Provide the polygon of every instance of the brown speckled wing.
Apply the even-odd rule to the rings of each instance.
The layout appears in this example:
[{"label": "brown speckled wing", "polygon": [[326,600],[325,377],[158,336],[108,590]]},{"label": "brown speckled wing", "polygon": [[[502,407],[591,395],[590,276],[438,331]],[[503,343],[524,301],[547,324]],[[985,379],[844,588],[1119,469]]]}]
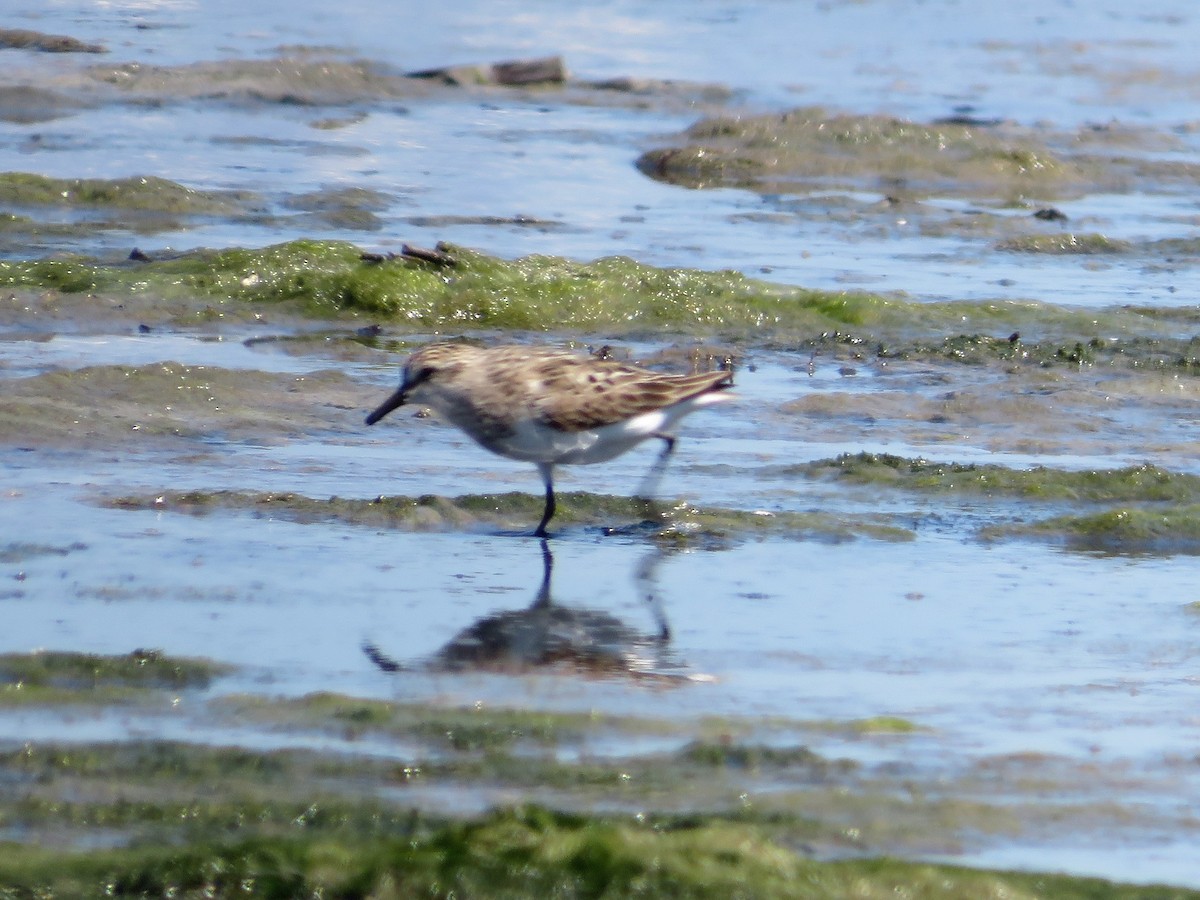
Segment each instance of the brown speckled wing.
[{"label": "brown speckled wing", "polygon": [[554,428],[567,432],[583,431],[610,425],[732,384],[732,373],[722,371],[683,376],[659,374],[613,361],[573,358],[548,364],[541,374],[548,390],[535,402],[544,422]]}]

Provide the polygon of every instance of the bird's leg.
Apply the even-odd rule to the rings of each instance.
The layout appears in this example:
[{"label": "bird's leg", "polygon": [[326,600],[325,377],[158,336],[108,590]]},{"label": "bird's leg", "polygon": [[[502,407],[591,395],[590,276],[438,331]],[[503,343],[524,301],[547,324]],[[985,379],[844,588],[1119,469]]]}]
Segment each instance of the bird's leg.
[{"label": "bird's leg", "polygon": [[553,467],[549,464],[538,463],[538,468],[545,485],[545,504],[543,516],[537,528],[533,533],[535,537],[545,538],[549,536],[545,528],[556,512],[556,504],[553,486]]},{"label": "bird's leg", "polygon": [[654,501],[654,497],[670,456],[675,448],[676,440],[674,436],[662,433],[653,435],[664,441],[664,447],[639,486],[635,499],[639,500],[644,508],[647,519],[657,520],[661,514]]}]

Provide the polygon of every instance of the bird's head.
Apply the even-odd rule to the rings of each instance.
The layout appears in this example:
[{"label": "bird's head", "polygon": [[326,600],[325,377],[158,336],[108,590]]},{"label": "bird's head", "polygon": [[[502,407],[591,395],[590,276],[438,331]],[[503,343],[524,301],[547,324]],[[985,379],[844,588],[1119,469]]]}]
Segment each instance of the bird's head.
[{"label": "bird's head", "polygon": [[459,344],[433,344],[420,349],[412,354],[403,367],[400,387],[366,418],[366,425],[373,425],[391,412],[413,399],[420,400],[426,388],[457,371],[462,352],[469,352],[472,348]]}]

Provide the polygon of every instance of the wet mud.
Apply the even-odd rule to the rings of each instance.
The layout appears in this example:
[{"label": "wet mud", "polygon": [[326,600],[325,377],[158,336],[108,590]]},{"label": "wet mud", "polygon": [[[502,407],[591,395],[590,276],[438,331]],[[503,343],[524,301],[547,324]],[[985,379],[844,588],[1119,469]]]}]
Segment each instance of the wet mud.
[{"label": "wet mud", "polygon": [[[424,878],[412,860],[396,858],[392,843],[443,845],[462,824],[446,812],[484,810],[515,790],[529,798],[516,812],[473,816],[466,827],[476,844],[491,826],[510,832],[496,838],[511,856],[513,823],[538,821],[535,845],[581,839],[592,845],[622,847],[630,865],[654,870],[664,889],[699,889],[661,861],[676,833],[693,866],[737,830],[740,847],[759,845],[774,861],[762,871],[752,858],[713,857],[703,890],[715,876],[786,897],[789,878],[836,892],[845,879],[880,892],[902,883],[916,890],[937,872],[942,896],[1020,891],[1031,876],[905,864],[851,865],[868,852],[944,854],[961,849],[962,835],[1052,834],[1062,816],[1087,815],[1097,830],[1113,819],[1123,827],[1163,829],[1167,823],[1110,807],[1093,768],[1050,756],[987,756],[936,787],[914,790],[919,764],[899,766],[851,758],[875,745],[928,741],[926,729],[902,720],[819,722],[708,717],[692,723],[614,715],[417,704],[317,693],[285,701],[256,694],[213,696],[205,691],[229,669],[137,650],[120,658],[65,654],[6,655],[0,663],[5,682],[0,717],[12,715],[21,692],[54,683],[66,694],[33,701],[73,703],[79,710],[117,703],[148,729],[155,718],[180,716],[254,730],[261,736],[254,750],[157,739],[132,743],[29,743],[0,755],[6,785],[30,784],[5,811],[5,833],[53,850],[86,841],[91,855],[75,855],[50,876],[38,851],[7,857],[0,870],[10,886],[46,884],[63,891],[102,884],[162,884],[164,890],[202,884],[219,893],[228,889],[226,859],[238,858],[241,884],[289,877],[293,886],[330,887],[362,865],[368,881],[387,877],[367,861],[388,859],[409,885]],[[1108,884],[1037,875],[1039,890],[1086,890],[1088,896],[1147,896]],[[578,878],[579,863],[549,856],[521,877],[559,886]],[[336,874],[293,856],[314,841],[327,848],[352,839],[364,856],[343,847]],[[475,859],[454,862],[454,882],[498,884],[484,848]],[[833,738],[852,756],[828,756],[807,746]],[[193,849],[186,853],[156,854],[165,838]],[[136,687],[147,695],[140,702],[112,690]],[[608,878],[606,862],[596,860],[594,878]],[[1126,790],[1136,775],[1113,772]],[[636,830],[628,838],[612,834],[613,827]]]},{"label": "wet mud", "polygon": [[914,197],[947,191],[992,197],[1055,196],[1072,189],[1077,183],[1096,179],[1083,163],[1059,158],[1031,133],[985,125],[969,125],[950,122],[924,124],[883,116],[854,116],[803,108],[776,115],[719,117],[698,122],[686,130],[681,146],[647,152],[637,163],[645,173],[691,187],[739,186],[768,192],[875,187],[889,184]]},{"label": "wet mud", "polygon": [[[1195,170],[1175,160],[1158,162],[1129,154],[1131,150],[1178,146],[1176,135],[1093,127],[1067,132],[997,121],[961,122],[951,118],[925,123],[885,116],[851,115],[818,108],[800,108],[780,114],[720,116],[696,122],[680,135],[678,145],[648,152],[638,159],[638,167],[648,175],[693,188],[737,186],[769,194],[891,189],[884,208],[931,197],[967,197],[1024,209],[1032,203],[1088,194],[1133,191],[1152,183],[1156,188],[1191,177]],[[1069,217],[1033,208],[1031,218],[1044,222],[1067,222]]]}]

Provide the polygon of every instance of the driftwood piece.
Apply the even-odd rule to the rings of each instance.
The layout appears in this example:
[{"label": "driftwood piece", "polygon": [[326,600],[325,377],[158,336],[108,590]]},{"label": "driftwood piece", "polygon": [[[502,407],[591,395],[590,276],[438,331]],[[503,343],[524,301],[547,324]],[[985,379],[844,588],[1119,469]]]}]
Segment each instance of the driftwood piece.
[{"label": "driftwood piece", "polygon": [[492,73],[496,83],[504,85],[517,85],[543,83],[562,83],[568,78],[564,61],[560,55],[538,59],[522,60],[496,63],[492,65]]},{"label": "driftwood piece", "polygon": [[514,86],[541,84],[561,84],[567,80],[567,71],[562,56],[507,61],[485,64],[444,67],[407,73],[407,77],[439,80],[452,85],[491,85]]},{"label": "driftwood piece", "polygon": [[379,264],[401,258],[421,261],[440,267],[453,267],[457,265],[457,259],[447,251],[445,245],[440,241],[436,249],[425,248],[404,244],[399,255],[391,252],[386,253],[364,252],[360,254],[360,260],[369,264]]},{"label": "driftwood piece", "polygon": [[440,249],[431,249],[416,247],[405,244],[401,249],[401,255],[407,258],[416,259],[442,267],[452,267],[457,265],[457,260],[451,255]]}]

